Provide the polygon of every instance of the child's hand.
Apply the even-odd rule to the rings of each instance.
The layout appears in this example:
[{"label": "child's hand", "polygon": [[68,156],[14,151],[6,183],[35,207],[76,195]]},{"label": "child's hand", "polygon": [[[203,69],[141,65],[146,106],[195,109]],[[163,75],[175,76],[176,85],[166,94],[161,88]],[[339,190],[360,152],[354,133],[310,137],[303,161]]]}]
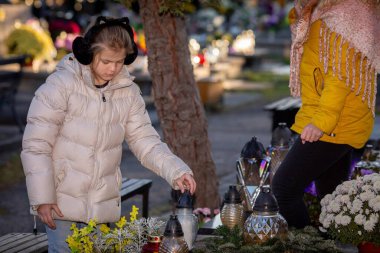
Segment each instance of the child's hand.
[{"label": "child's hand", "polygon": [[42,222],[46,224],[49,228],[54,229],[56,228],[53,218],[52,212],[54,211],[58,216],[63,217],[63,215],[62,213],[56,204],[42,204],[37,208],[38,215]]},{"label": "child's hand", "polygon": [[175,180],[175,183],[179,188],[182,194],[187,188],[189,190],[192,195],[195,191],[196,187],[196,183],[192,175],[186,173],[179,178]]}]

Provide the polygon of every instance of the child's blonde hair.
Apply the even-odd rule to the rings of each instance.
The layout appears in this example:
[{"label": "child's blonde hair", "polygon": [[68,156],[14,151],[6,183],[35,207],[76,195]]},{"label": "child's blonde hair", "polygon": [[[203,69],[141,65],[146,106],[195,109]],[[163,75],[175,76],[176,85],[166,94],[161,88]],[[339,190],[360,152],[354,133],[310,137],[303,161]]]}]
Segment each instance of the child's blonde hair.
[{"label": "child's blonde hair", "polygon": [[115,26],[106,26],[95,36],[94,41],[91,46],[91,49],[94,54],[95,55],[106,47],[116,51],[121,49],[125,49],[127,55],[132,54],[133,52],[132,39],[126,29],[121,26],[113,25]]}]

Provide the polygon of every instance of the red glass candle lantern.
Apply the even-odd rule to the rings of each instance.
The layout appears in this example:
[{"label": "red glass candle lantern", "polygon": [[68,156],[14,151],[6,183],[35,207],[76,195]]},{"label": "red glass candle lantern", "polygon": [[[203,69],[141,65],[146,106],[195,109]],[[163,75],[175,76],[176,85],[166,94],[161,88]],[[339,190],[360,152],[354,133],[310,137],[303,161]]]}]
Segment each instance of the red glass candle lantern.
[{"label": "red glass candle lantern", "polygon": [[141,253],[158,253],[159,251],[160,244],[162,239],[162,236],[148,236],[148,241],[142,248],[142,249]]}]

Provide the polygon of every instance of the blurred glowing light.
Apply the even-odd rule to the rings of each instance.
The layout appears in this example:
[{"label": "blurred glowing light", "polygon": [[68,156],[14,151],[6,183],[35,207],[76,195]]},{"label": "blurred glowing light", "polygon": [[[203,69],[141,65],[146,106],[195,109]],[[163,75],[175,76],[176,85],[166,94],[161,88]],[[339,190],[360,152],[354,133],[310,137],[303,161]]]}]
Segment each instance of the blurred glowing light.
[{"label": "blurred glowing light", "polygon": [[42,6],[42,5],[41,1],[37,0],[35,1],[34,2],[34,7],[37,8],[41,8]]},{"label": "blurred glowing light", "polygon": [[21,27],[22,24],[21,24],[20,20],[16,20],[14,24],[14,25],[16,29]]},{"label": "blurred glowing light", "polygon": [[194,58],[193,56],[193,61],[194,63],[199,64],[200,62],[200,57],[199,56],[195,56]]},{"label": "blurred glowing light", "polygon": [[33,0],[25,0],[25,4],[28,6],[31,6],[33,4]]},{"label": "blurred glowing light", "polygon": [[80,3],[75,3],[74,8],[76,11],[81,11],[82,9],[82,4]]},{"label": "blurred glowing light", "polygon": [[4,9],[5,8],[0,7],[0,22],[3,22],[4,21],[6,17],[6,13]]},{"label": "blurred glowing light", "polygon": [[240,33],[234,41],[233,40],[232,48],[234,52],[241,53],[245,55],[250,55],[254,54],[255,42],[255,36],[252,30],[247,30]]}]

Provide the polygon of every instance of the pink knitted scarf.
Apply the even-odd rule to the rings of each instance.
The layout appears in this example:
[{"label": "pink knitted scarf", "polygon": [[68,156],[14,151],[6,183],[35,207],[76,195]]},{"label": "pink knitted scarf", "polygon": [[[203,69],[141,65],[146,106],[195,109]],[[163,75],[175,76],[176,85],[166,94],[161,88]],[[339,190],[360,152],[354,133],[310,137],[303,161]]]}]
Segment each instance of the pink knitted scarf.
[{"label": "pink knitted scarf", "polygon": [[[375,74],[367,79],[374,83],[370,92],[365,86],[364,90],[366,94],[363,95],[363,102],[366,96],[370,99],[371,95],[366,95],[372,93],[373,101],[368,101],[369,106],[373,108],[375,103],[376,84],[376,72],[380,72],[380,3],[376,0],[295,0],[295,7],[297,14],[297,21],[291,25],[292,36],[291,57],[290,82],[289,87],[293,96],[300,96],[300,81],[299,72],[303,49],[303,44],[306,42],[311,24],[318,19],[322,20],[327,31],[327,39],[330,32],[334,32],[341,37],[340,42],[344,41],[349,43],[349,47],[356,53],[360,53],[362,63],[365,58],[367,72]],[[325,70],[327,73],[326,59],[324,59]],[[348,82],[355,80],[347,80],[347,85],[353,85]],[[321,54],[319,58],[323,61]]]}]

